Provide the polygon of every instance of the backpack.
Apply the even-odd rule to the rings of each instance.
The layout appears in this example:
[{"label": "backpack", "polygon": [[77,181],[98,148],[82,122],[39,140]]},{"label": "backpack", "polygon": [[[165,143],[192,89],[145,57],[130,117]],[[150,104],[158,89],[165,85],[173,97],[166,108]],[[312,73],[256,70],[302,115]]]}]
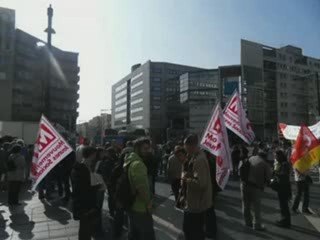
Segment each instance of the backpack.
[{"label": "backpack", "polygon": [[119,176],[117,180],[116,181],[115,192],[114,196],[116,204],[121,208],[125,210],[130,210],[136,198],[136,193],[135,195],[132,191],[131,184],[130,184],[128,172],[129,172],[129,168],[132,162],[125,167],[122,167],[122,165],[118,166],[114,169],[114,178],[115,178],[117,174]]},{"label": "backpack", "polygon": [[249,179],[250,165],[249,159],[245,160],[243,160],[243,162],[239,169],[240,179],[243,182],[248,182]]}]

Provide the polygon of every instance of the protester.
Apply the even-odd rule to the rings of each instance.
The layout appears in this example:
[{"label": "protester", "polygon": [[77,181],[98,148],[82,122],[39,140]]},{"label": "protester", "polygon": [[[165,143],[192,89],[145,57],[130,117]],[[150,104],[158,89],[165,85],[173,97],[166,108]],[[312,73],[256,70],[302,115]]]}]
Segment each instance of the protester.
[{"label": "protester", "polygon": [[110,183],[108,191],[112,194],[110,195],[113,196],[113,200],[115,201],[114,212],[114,220],[112,224],[112,227],[113,231],[112,231],[114,240],[115,239],[119,239],[121,237],[124,221],[124,215],[125,215],[123,207],[119,204],[115,198],[117,185],[118,185],[119,178],[120,178],[124,170],[124,167],[123,167],[125,159],[134,151],[133,144],[134,143],[130,142],[130,141],[126,143],[126,148],[123,149],[120,155],[118,163],[117,161],[112,171],[110,178]]},{"label": "protester", "polygon": [[118,162],[118,157],[116,152],[113,147],[109,147],[105,152],[105,154],[101,162],[97,171],[98,173],[102,175],[104,182],[105,183],[107,187],[108,197],[108,205],[110,216],[114,217],[115,206],[115,202],[114,197],[113,195],[114,191],[112,191],[113,187],[110,180],[113,171],[115,167]]},{"label": "protester", "polygon": [[92,147],[84,147],[82,152],[83,152],[83,162],[76,162],[72,171],[71,176],[73,188],[73,216],[75,220],[80,220],[79,233],[79,240],[91,240],[91,238],[94,234],[95,226],[97,222],[97,216],[98,212],[96,196],[98,191],[103,183],[103,179],[98,177],[100,175],[95,175],[93,172],[93,168],[95,163],[96,155],[96,149]]},{"label": "protester", "polygon": [[291,226],[291,219],[289,207],[289,201],[291,197],[290,171],[290,166],[287,160],[286,156],[284,152],[280,150],[277,150],[275,154],[274,175],[277,186],[277,191],[279,200],[281,215],[281,219],[276,223],[279,227],[283,227],[288,228]]},{"label": "protester", "polygon": [[[247,181],[242,180],[241,185],[241,190],[243,209],[244,220],[247,227],[252,227],[256,230],[261,231],[265,230],[265,228],[261,222],[261,199],[264,188],[270,180],[271,176],[271,170],[269,166],[266,161],[266,153],[260,148],[258,154],[249,158],[248,162],[249,166]],[[251,210],[253,210],[253,215],[252,217]],[[241,179],[244,179],[241,175]]]},{"label": "protester", "polygon": [[171,188],[175,198],[176,203],[177,202],[180,188],[182,170],[182,166],[184,162],[185,162],[187,158],[187,154],[184,148],[180,147],[181,146],[176,146],[174,151],[172,155],[169,157],[168,164],[168,178],[171,185]]},{"label": "protester", "polygon": [[76,161],[76,155],[74,151],[73,151],[63,160],[62,161],[62,165],[63,169],[62,174],[62,181],[64,193],[63,196],[63,201],[68,202],[71,196],[70,182],[71,178],[71,172],[74,165]]},{"label": "protester", "polygon": [[[96,198],[97,202],[97,212],[98,210],[97,216],[96,233],[103,233],[102,218],[103,210],[102,212],[104,199],[106,187],[106,185],[104,181],[102,185],[101,183],[101,187],[97,190],[97,194]],[[96,163],[94,166],[94,173],[100,174],[102,177],[102,175],[99,170],[100,170],[100,165],[104,162],[105,158],[105,150],[102,148],[97,148],[96,159]]]},{"label": "protester", "polygon": [[8,183],[8,204],[12,206],[13,205],[20,205],[19,200],[19,194],[21,187],[22,184],[25,180],[25,174],[26,162],[24,157],[21,153],[22,149],[20,145],[14,145],[11,150],[11,154],[8,158],[7,167],[8,165],[8,171],[7,175]]},{"label": "protester", "polygon": [[88,146],[89,146],[90,142],[91,141],[87,138],[84,138],[82,143],[80,143],[82,144],[78,146],[76,150],[76,158],[77,162],[82,162],[83,158],[83,149]]},{"label": "protester", "polygon": [[217,234],[217,225],[215,209],[215,201],[217,194],[221,190],[217,183],[216,178],[216,157],[208,152],[209,151],[205,151],[208,161],[210,170],[210,174],[212,186],[212,207],[207,210],[206,215],[206,224],[205,222],[206,237],[210,239],[215,239]]},{"label": "protester", "polygon": [[168,160],[170,156],[171,152],[172,151],[168,148],[164,150],[166,151],[165,152],[162,157],[161,161],[161,165],[160,174],[163,174],[166,178],[167,176],[167,170]]},{"label": "protester", "polygon": [[311,178],[308,174],[308,172],[302,173],[301,173],[296,169],[294,167],[294,176],[297,188],[297,190],[293,204],[292,209],[292,210],[294,213],[298,213],[298,209],[301,199],[303,193],[304,196],[302,208],[302,212],[306,214],[312,214],[312,213],[309,209],[309,192],[310,184],[312,183],[312,179]]},{"label": "protester", "polygon": [[0,191],[5,189],[5,176],[7,172],[7,162],[9,154],[8,152],[9,144],[10,143],[4,143],[0,145]]},{"label": "protester", "polygon": [[233,177],[235,180],[238,176],[238,169],[241,157],[241,151],[238,145],[235,145],[233,148],[231,155],[233,167]]},{"label": "protester", "polygon": [[182,178],[186,185],[186,203],[184,211],[183,228],[184,234],[186,240],[205,240],[205,231],[204,233],[206,213],[208,209],[212,208],[212,186],[210,172],[209,168],[208,161],[204,152],[200,150],[198,141],[198,137],[195,135],[190,135],[184,140],[185,148],[188,154],[189,160],[187,164],[189,170],[185,171]]},{"label": "protester", "polygon": [[151,150],[151,145],[150,140],[146,139],[138,139],[134,144],[134,152],[129,155],[124,165],[125,168],[128,167],[128,176],[132,192],[136,194],[134,202],[132,206],[128,212],[129,220],[129,240],[155,240],[155,235],[153,227],[152,210],[152,202],[151,195],[148,178],[147,168],[144,162],[143,163],[143,158],[148,155]]}]

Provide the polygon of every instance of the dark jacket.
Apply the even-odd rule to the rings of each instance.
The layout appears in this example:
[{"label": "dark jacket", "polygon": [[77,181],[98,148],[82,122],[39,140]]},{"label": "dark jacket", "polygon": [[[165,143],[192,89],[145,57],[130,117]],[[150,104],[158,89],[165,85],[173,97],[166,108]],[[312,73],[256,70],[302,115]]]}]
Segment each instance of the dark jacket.
[{"label": "dark jacket", "polygon": [[72,170],[71,175],[73,190],[72,196],[73,200],[73,211],[74,219],[77,220],[79,219],[81,215],[86,213],[89,211],[96,209],[96,194],[98,190],[98,186],[91,186],[91,179],[90,172],[86,165],[82,163],[76,162]]},{"label": "dark jacket", "polygon": [[279,192],[281,192],[281,194],[288,195],[286,196],[291,197],[291,193],[290,174],[290,165],[286,160],[285,162],[279,163],[277,162],[275,165],[274,171],[274,175],[277,179],[279,184]]}]

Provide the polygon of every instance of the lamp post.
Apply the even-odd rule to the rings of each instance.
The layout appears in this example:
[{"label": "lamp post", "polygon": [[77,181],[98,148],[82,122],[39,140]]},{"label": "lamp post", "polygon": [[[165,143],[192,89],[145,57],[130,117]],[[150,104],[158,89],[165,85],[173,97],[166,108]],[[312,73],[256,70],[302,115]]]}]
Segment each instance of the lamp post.
[{"label": "lamp post", "polygon": [[48,26],[45,30],[45,31],[47,34],[47,47],[48,53],[46,71],[46,77],[45,104],[45,109],[44,113],[45,113],[47,118],[50,120],[50,107],[51,109],[50,102],[50,97],[51,69],[51,59],[52,51],[51,53],[52,45],[52,34],[55,34],[55,30],[52,27],[53,9],[51,5],[51,3],[47,10],[48,22]]}]

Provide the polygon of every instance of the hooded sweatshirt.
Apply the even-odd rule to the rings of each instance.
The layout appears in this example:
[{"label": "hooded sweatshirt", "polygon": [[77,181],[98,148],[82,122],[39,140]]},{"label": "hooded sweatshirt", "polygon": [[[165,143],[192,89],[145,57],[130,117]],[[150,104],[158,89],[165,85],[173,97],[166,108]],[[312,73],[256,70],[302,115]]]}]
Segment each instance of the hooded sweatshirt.
[{"label": "hooded sweatshirt", "polygon": [[132,191],[136,193],[136,198],[134,203],[130,209],[134,212],[146,213],[151,200],[151,196],[148,179],[147,168],[142,159],[140,156],[133,152],[126,159],[123,167],[127,167],[129,164],[128,174],[129,180],[131,187]]}]

